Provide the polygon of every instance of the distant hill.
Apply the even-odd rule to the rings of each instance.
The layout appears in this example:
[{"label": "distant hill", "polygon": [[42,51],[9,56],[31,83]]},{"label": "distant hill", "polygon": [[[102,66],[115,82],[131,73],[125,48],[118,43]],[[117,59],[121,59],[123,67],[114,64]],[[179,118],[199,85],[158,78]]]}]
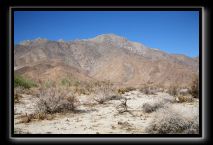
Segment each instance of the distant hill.
[{"label": "distant hill", "polygon": [[186,86],[191,82],[193,77],[198,73],[199,67],[199,59],[191,58],[184,55],[169,54],[158,49],[149,48],[140,43],[130,41],[123,37],[112,34],[103,34],[93,38],[87,39],[64,42],[65,41],[52,41],[45,39],[37,38],[39,39],[25,41],[15,46],[14,51],[14,58],[15,72],[26,75],[36,78],[37,71],[41,71],[37,77],[41,77],[46,78],[51,76],[52,79],[57,78],[56,71],[59,76],[71,74],[82,80],[96,79],[97,80],[109,80],[114,83],[119,84],[132,86],[143,84],[150,82],[154,84],[158,84],[166,86],[174,85]]}]

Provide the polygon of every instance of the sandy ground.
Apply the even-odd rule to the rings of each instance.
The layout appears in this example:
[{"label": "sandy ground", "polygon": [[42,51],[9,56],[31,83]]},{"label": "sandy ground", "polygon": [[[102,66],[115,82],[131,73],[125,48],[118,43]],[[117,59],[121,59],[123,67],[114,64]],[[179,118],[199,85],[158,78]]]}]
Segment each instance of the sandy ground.
[{"label": "sandy ground", "polygon": [[164,106],[167,106],[167,108],[182,115],[190,118],[199,113],[198,100],[194,100],[193,102],[189,103],[171,103],[175,99],[167,93],[160,92],[155,95],[147,95],[143,94],[138,91],[132,91],[124,94],[123,97],[128,98],[127,105],[130,112],[118,113],[116,107],[121,103],[120,100],[111,100],[103,104],[89,105],[94,102],[92,101],[91,96],[84,96],[86,95],[79,96],[80,101],[82,105],[78,109],[77,113],[56,114],[54,119],[50,120],[38,120],[32,121],[28,123],[20,123],[20,116],[26,113],[30,114],[35,111],[35,104],[38,98],[28,95],[24,95],[20,103],[16,103],[14,107],[15,116],[14,117],[14,127],[16,131],[20,133],[41,134],[139,134],[146,133],[145,130],[150,124],[154,116],[155,112],[149,113],[144,113],[142,107],[144,103],[152,103],[163,102]]}]

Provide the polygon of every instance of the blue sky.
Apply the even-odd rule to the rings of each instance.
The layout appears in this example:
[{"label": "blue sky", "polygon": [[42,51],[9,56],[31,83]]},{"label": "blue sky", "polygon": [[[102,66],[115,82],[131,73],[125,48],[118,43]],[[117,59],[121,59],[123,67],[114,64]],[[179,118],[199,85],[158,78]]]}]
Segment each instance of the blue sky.
[{"label": "blue sky", "polygon": [[182,54],[193,57],[199,54],[199,11],[15,11],[14,16],[14,38],[15,44],[19,43],[24,40],[34,39],[39,37],[51,40],[57,40],[62,39],[66,41],[70,40],[91,38],[100,34],[113,33],[124,37],[132,41],[143,43],[145,45],[152,48],[157,48],[169,53]]}]

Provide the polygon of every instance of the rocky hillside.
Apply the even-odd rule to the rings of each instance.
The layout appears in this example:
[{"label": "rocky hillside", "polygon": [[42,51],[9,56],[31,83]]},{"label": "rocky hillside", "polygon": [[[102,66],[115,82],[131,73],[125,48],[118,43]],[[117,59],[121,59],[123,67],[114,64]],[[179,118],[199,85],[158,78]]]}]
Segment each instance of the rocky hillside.
[{"label": "rocky hillside", "polygon": [[[114,83],[117,84],[133,86],[144,84],[149,82],[166,86],[174,85],[187,86],[198,72],[199,66],[198,59],[191,58],[184,55],[179,55],[169,54],[158,49],[149,48],[139,43],[130,41],[123,37],[112,34],[103,34],[93,38],[65,42],[61,40],[59,41],[52,41],[45,39],[37,38],[39,39],[25,41],[15,46],[14,51],[14,66],[15,71],[26,75],[36,75],[35,67],[36,68],[41,70],[40,76],[33,76],[36,77],[41,77],[46,78],[46,76],[51,76],[51,78],[56,78],[59,76],[54,75],[53,67],[55,71],[56,69],[58,74],[62,75],[71,73],[72,75],[77,76],[82,79],[86,79],[109,80]],[[49,65],[49,67],[43,67]]]}]

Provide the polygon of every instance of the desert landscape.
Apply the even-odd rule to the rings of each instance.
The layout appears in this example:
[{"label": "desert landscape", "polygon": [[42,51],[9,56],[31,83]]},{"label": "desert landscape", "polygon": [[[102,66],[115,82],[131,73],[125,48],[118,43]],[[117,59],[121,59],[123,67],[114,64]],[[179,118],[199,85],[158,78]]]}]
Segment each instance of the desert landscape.
[{"label": "desert landscape", "polygon": [[93,38],[67,41],[60,40],[54,41],[41,38],[24,41],[14,46],[14,134],[199,134],[199,56],[193,58],[179,54],[170,54],[155,48],[150,48],[140,43],[131,41],[121,36],[114,34],[102,34]]}]

